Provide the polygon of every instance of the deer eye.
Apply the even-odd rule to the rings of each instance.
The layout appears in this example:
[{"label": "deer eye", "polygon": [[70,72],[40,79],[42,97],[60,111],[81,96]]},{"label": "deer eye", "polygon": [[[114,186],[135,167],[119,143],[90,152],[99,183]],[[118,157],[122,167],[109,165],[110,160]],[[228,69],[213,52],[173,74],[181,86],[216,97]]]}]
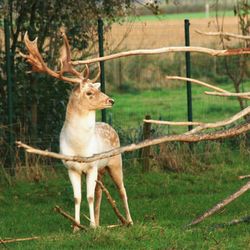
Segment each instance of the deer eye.
[{"label": "deer eye", "polygon": [[87,92],[86,93],[87,96],[92,96],[93,94],[93,92],[89,91]]}]

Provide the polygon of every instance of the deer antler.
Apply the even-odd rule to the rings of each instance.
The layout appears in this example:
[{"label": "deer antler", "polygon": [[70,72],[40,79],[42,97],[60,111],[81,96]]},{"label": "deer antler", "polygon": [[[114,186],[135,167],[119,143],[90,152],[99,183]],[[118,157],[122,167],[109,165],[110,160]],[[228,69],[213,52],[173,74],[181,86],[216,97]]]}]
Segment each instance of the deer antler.
[{"label": "deer antler", "polygon": [[100,77],[101,69],[99,61],[98,64],[98,72],[96,76],[92,79],[89,79],[89,81],[95,83],[98,79]]},{"label": "deer antler", "polygon": [[[100,74],[100,65],[99,67],[99,71],[96,77],[92,80],[88,80],[89,74],[89,69],[87,64],[85,64],[85,69],[83,73],[83,74],[74,69],[71,63],[71,56],[69,43],[66,34],[62,31],[62,35],[64,42],[64,44],[61,50],[60,61],[61,67],[59,72],[54,71],[47,66],[42,57],[38,49],[37,42],[37,37],[35,40],[31,41],[28,36],[27,32],[26,31],[24,38],[24,42],[29,53],[30,54],[26,55],[20,52],[20,55],[26,59],[32,66],[32,71],[37,72],[45,73],[50,75],[55,78],[75,84],[76,83],[83,83],[89,81],[93,82],[96,81]],[[68,73],[74,75],[72,76],[76,76],[73,78],[64,76],[63,73]]]}]

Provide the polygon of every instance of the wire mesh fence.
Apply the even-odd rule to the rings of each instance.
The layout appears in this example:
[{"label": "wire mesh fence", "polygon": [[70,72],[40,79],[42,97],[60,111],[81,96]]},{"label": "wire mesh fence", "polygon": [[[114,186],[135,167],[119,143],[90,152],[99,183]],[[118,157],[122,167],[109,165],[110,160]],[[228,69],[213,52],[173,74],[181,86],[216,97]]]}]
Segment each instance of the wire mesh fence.
[{"label": "wire mesh fence", "polygon": [[[143,136],[143,120],[145,115],[149,115],[154,119],[177,121],[187,121],[186,83],[165,80],[165,75],[185,75],[185,57],[184,53],[169,54],[131,57],[109,61],[105,62],[106,84],[106,93],[117,101],[113,108],[107,111],[107,121],[118,131],[123,145],[142,140]],[[10,151],[16,151],[6,142],[7,134],[12,132],[16,139],[20,139],[33,145],[49,150],[58,151],[58,145],[60,129],[63,124],[68,94],[68,88],[59,96],[52,97],[51,100],[46,100],[46,91],[43,97],[36,99],[36,110],[25,110],[23,116],[16,117],[16,122],[12,127],[14,131],[10,131],[5,122],[7,117],[1,117],[0,137],[1,143],[0,152],[3,163]],[[135,49],[167,47],[168,46],[184,46],[184,20],[159,20],[157,21],[130,21],[122,25],[114,24],[105,35],[105,54]],[[211,122],[228,117],[239,111],[239,104],[237,99],[227,99],[205,96],[203,92],[205,89],[198,86],[193,86],[193,111],[194,121]],[[224,65],[224,59],[193,53],[191,55],[192,77],[219,85],[228,90],[234,91],[234,87],[227,74]],[[221,48],[220,37],[208,37],[197,34],[194,30],[211,31],[216,31],[216,22],[209,19],[192,19],[190,27],[190,38],[192,46],[203,46],[211,48]],[[161,127],[154,124],[152,128],[152,136],[159,136],[164,134],[179,133],[186,131],[185,127],[178,128],[170,126]],[[224,32],[238,33],[237,18],[231,17],[224,20]],[[30,168],[27,164],[27,155],[17,153],[17,157],[20,161],[19,168]],[[35,111],[36,112],[37,126],[33,127],[34,133],[27,126],[26,121],[31,121]],[[232,74],[237,74],[239,58],[233,57],[231,62],[234,66],[231,70]],[[240,41],[228,40],[225,46],[238,47],[242,45]],[[124,157],[130,161],[141,158],[140,152]],[[249,90],[250,86],[247,78],[243,85],[244,90]],[[206,148],[195,154],[206,155]],[[42,165],[53,165],[54,161],[46,161]],[[58,89],[64,83],[58,82],[54,84]],[[43,81],[54,81],[44,77]],[[52,108],[58,110],[51,115]],[[248,69],[244,75],[249,76]],[[98,121],[102,114],[98,113]],[[31,164],[36,165],[33,160]],[[26,101],[30,100],[30,95]],[[38,107],[42,107],[42,112]],[[24,118],[25,114],[28,119]],[[39,85],[39,77],[37,81]]]}]

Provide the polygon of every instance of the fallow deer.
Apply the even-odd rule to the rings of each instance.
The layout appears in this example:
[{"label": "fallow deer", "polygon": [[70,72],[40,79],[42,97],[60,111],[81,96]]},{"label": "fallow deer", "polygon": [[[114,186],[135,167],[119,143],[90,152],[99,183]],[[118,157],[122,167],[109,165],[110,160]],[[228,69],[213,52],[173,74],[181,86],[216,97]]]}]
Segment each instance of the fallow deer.
[{"label": "fallow deer", "polygon": [[[96,78],[92,80],[88,79],[89,73],[89,69],[87,64],[83,73],[78,72],[71,64],[71,60],[70,47],[65,33],[62,33],[64,44],[62,48],[60,58],[61,68],[59,72],[54,71],[47,67],[37,47],[37,39],[30,41],[26,32],[24,39],[29,55],[20,54],[32,65],[32,70],[38,72],[46,73],[54,77],[74,84],[74,87],[69,98],[66,112],[66,116],[64,124],[60,134],[60,153],[67,155],[75,155],[84,157],[88,157],[101,152],[107,151],[120,146],[119,138],[115,130],[109,125],[104,123],[96,122],[96,110],[112,107],[115,101],[99,90],[100,84],[95,82],[99,76],[100,72],[99,66],[99,72]],[[102,194],[102,190],[99,185],[96,185],[96,180],[101,180],[104,173],[107,170],[117,187],[119,191],[123,204],[128,222],[133,224],[129,209],[126,192],[123,181],[122,161],[121,154],[113,157],[89,163],[65,162],[64,163],[68,170],[69,177],[73,187],[75,206],[75,220],[80,223],[81,186],[81,178],[82,174],[86,174],[87,199],[89,207],[90,221],[90,226],[93,227],[99,226],[100,209]],[[72,74],[74,77],[65,76],[65,73]],[[95,209],[94,206],[94,197],[95,199]],[[73,229],[77,230],[76,225]]]}]

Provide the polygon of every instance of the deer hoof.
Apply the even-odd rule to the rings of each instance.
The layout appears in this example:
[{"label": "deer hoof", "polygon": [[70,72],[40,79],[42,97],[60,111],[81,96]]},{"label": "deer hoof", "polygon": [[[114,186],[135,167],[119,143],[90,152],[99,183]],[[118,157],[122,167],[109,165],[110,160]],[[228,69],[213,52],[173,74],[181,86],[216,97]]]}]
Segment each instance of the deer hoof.
[{"label": "deer hoof", "polygon": [[80,228],[78,226],[74,225],[73,228],[73,233],[76,233],[80,231]]}]

